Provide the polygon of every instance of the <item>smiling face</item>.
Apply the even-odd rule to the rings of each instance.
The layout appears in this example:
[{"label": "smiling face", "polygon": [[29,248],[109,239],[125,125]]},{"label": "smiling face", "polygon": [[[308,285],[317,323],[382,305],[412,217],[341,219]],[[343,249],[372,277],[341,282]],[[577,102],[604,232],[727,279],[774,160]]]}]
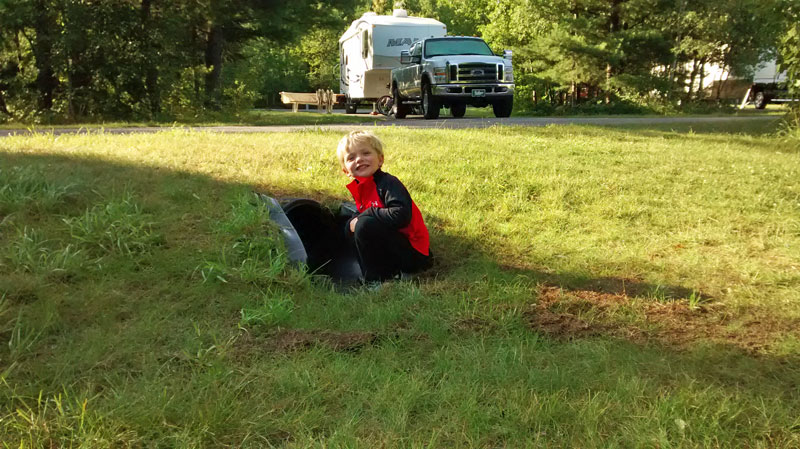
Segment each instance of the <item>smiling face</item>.
[{"label": "smiling face", "polygon": [[343,170],[348,176],[355,177],[370,177],[381,167],[384,159],[368,142],[361,141],[355,143],[345,150],[343,161]]}]

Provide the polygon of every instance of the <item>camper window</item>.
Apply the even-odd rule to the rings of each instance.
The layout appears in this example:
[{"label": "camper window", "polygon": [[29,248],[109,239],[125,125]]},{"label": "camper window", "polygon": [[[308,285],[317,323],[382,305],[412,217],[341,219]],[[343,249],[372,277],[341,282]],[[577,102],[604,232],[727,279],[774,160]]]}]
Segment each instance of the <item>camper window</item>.
[{"label": "camper window", "polygon": [[364,30],[362,34],[362,57],[366,59],[368,57],[369,49],[369,34],[368,30]]}]

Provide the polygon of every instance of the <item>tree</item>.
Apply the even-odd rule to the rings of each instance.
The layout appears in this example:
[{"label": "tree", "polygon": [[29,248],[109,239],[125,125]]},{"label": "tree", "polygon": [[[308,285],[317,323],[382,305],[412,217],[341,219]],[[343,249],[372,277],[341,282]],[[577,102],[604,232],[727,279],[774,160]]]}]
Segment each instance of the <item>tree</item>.
[{"label": "tree", "polygon": [[[780,68],[786,71],[787,75],[787,86],[793,98],[800,98],[800,10],[795,6],[786,9],[786,15],[793,19],[789,23],[785,32],[781,38],[779,47],[780,55]],[[795,131],[800,130],[800,104],[793,102],[789,121],[790,125]]]}]

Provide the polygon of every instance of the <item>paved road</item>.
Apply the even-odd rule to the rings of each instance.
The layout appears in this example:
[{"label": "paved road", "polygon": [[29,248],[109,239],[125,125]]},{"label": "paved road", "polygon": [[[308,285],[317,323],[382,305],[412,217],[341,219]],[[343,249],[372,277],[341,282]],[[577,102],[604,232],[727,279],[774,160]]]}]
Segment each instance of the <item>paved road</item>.
[{"label": "paved road", "polygon": [[[741,117],[589,117],[567,117],[563,118],[547,117],[516,117],[500,119],[494,118],[473,118],[426,120],[420,117],[412,117],[404,120],[388,119],[382,116],[375,116],[375,123],[365,123],[281,126],[238,126],[180,127],[188,130],[228,133],[246,133],[289,132],[314,129],[343,131],[348,130],[387,126],[399,126],[411,128],[439,128],[443,129],[484,128],[496,125],[527,126],[537,127],[551,125],[582,124],[603,126],[608,125],[639,125],[662,124],[743,122],[778,120],[779,116],[769,115]],[[67,128],[55,128],[32,131],[28,130],[0,130],[0,137],[29,134],[33,132],[41,133],[66,134],[83,134],[101,132],[96,128],[85,129]],[[103,129],[103,132],[115,134],[152,133],[170,129],[162,127],[123,127]]]}]

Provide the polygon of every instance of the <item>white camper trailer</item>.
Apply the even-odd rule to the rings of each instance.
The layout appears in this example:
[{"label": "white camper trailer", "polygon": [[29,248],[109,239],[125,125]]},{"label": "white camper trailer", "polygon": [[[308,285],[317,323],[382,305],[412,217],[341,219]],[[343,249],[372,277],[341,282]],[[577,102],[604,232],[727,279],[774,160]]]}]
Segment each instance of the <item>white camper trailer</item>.
[{"label": "white camper trailer", "polygon": [[395,9],[391,16],[367,12],[360,18],[355,20],[339,40],[340,68],[340,92],[346,96],[346,113],[355,113],[359,102],[373,102],[385,95],[389,95],[389,85],[391,81],[391,69],[400,66],[400,52],[408,50],[412,43],[425,38],[446,36],[446,25],[436,20],[427,18],[409,17],[404,9]]}]

